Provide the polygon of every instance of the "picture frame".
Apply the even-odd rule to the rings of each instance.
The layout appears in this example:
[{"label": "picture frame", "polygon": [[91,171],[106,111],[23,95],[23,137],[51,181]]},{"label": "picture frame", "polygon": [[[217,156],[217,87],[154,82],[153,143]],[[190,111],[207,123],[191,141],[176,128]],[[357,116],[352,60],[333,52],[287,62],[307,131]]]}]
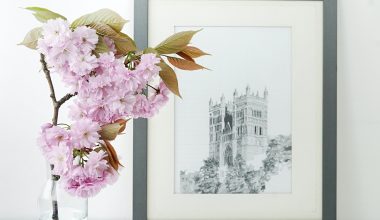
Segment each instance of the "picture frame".
[{"label": "picture frame", "polygon": [[[336,123],[337,115],[336,110],[337,92],[337,77],[336,73],[337,69],[337,14],[336,16],[337,5],[336,0],[324,0],[323,3],[323,88],[322,145],[322,220],[336,220]],[[133,135],[134,144],[133,159],[133,220],[148,220],[148,211],[147,207],[148,201],[148,123],[147,119],[135,119],[133,123],[134,130]],[[135,27],[134,32],[137,45],[141,47],[148,47],[148,18],[149,0],[140,0],[135,2]]]}]

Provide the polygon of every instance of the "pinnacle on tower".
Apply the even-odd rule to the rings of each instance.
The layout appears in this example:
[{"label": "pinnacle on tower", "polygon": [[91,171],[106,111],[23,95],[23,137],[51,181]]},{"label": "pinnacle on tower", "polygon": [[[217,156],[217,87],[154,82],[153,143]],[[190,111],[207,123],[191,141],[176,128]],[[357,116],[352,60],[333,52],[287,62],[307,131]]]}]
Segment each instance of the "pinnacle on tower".
[{"label": "pinnacle on tower", "polygon": [[220,99],[220,100],[223,104],[225,101],[225,97],[223,93]]},{"label": "pinnacle on tower", "polygon": [[251,93],[251,89],[249,85],[249,83],[246,87],[246,95],[249,95]]},{"label": "pinnacle on tower", "polygon": [[233,95],[234,99],[235,98],[238,96],[238,92],[237,89],[235,89]]},{"label": "pinnacle on tower", "polygon": [[267,99],[268,95],[268,91],[266,87],[265,86],[264,95],[264,99]]}]

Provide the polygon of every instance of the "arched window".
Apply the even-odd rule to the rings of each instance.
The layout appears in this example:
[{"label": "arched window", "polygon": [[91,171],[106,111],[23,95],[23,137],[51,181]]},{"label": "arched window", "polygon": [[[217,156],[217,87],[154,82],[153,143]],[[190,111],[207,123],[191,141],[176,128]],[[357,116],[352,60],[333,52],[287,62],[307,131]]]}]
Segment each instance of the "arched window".
[{"label": "arched window", "polygon": [[259,135],[262,135],[262,127],[259,127]]},{"label": "arched window", "polygon": [[250,116],[254,116],[254,111],[251,107],[249,110],[251,111],[249,111],[250,115]]},{"label": "arched window", "polygon": [[228,145],[224,153],[224,164],[228,166],[228,167],[232,167],[233,165],[233,153],[231,148],[230,145]]}]

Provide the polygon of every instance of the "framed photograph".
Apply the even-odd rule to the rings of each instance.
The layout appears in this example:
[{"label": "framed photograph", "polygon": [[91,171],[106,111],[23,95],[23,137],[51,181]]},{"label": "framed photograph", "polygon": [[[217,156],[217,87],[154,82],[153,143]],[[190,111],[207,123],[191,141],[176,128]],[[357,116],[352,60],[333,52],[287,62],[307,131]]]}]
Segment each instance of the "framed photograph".
[{"label": "framed photograph", "polygon": [[148,121],[140,119],[134,120],[134,173],[133,220],[201,219],[234,220],[244,219],[291,220],[295,219],[312,220],[336,220],[336,0],[309,1],[159,0],[135,1],[135,39],[140,46],[155,45],[168,35],[185,30],[201,30],[191,41],[211,55],[199,59],[200,64],[210,69],[190,72],[176,70],[183,99],[172,97],[167,107],[161,110],[158,116]]}]

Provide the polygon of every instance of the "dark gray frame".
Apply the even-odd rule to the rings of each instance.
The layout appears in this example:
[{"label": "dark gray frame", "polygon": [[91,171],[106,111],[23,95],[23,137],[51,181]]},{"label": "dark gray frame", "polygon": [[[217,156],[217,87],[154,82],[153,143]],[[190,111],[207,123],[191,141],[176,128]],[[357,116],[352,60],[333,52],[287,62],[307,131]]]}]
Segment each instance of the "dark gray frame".
[{"label": "dark gray frame", "polygon": [[[337,216],[336,208],[337,174],[337,78],[337,0],[319,0],[323,2],[323,178],[323,189],[322,220],[336,220]],[[135,119],[133,123],[133,197],[133,220],[147,220],[147,119]],[[140,48],[144,48],[148,46],[148,0],[135,0],[134,5],[134,36],[137,44]],[[308,1],[320,1],[318,0],[305,0]]]}]

